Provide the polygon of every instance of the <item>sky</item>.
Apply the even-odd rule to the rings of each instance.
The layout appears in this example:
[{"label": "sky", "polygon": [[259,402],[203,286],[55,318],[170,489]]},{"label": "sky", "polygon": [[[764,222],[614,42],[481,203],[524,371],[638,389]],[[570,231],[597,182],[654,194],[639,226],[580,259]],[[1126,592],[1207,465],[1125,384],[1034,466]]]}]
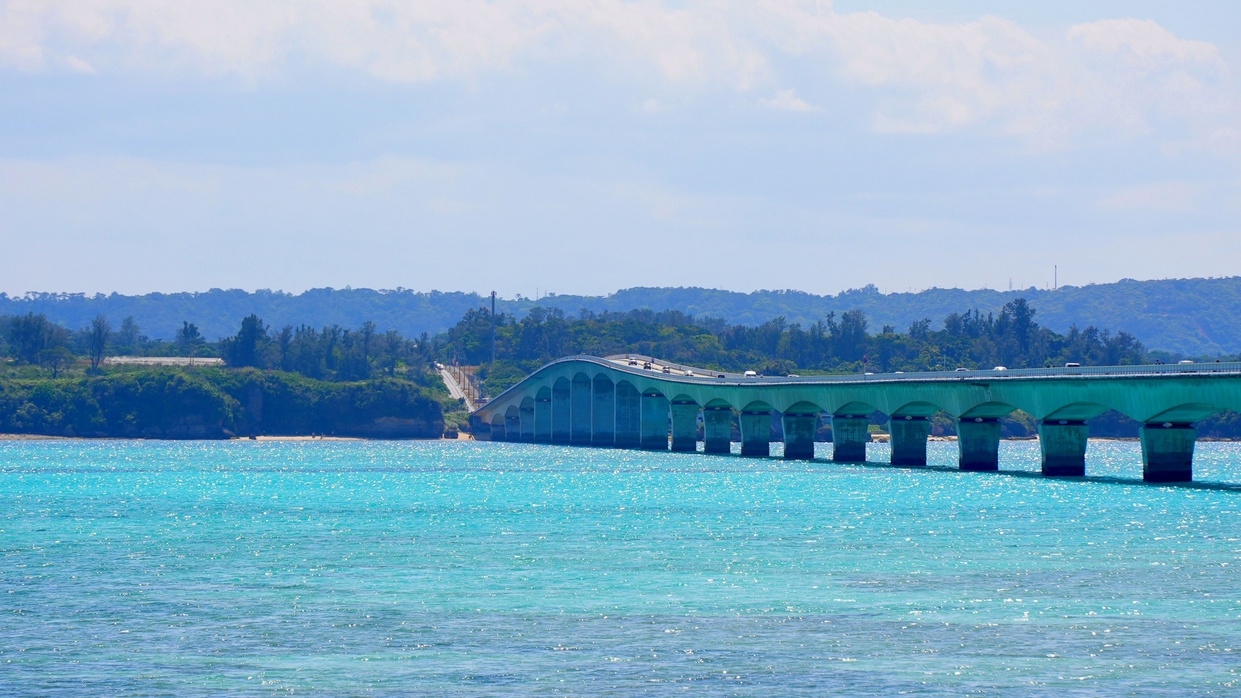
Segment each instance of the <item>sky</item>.
[{"label": "sky", "polygon": [[873,284],[886,292],[942,287],[1005,288],[1241,274],[1241,2],[1114,2],[695,0],[334,0],[0,0],[0,292],[172,292],[226,288],[298,290],[325,286],[479,291],[533,297],[547,292],[601,294],[632,286],[701,286],[742,291],[786,288],[826,294]]}]

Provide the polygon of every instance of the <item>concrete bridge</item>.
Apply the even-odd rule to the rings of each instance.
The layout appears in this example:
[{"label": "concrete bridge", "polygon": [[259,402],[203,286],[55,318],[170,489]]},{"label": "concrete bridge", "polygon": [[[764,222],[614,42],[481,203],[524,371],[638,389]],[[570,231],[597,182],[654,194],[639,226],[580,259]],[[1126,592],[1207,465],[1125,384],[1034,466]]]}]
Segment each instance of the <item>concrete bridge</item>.
[{"label": "concrete bridge", "polygon": [[769,456],[773,410],[781,415],[785,459],[812,459],[819,420],[830,416],[834,444],[832,461],[864,462],[870,415],[877,411],[888,415],[893,465],[926,465],[926,446],[931,416],[942,410],[956,419],[961,470],[998,470],[999,419],[1019,409],[1038,419],[1043,475],[1084,476],[1089,420],[1112,408],[1140,422],[1144,479],[1149,482],[1190,482],[1197,421],[1226,409],[1241,411],[1241,362],[1048,369],[990,370],[800,377],[762,377],[712,371],[627,356],[573,356],[551,362],[472,413],[475,438],[655,450],[696,451],[701,423],[705,453],[730,453],[734,414],[739,422],[742,456]]}]

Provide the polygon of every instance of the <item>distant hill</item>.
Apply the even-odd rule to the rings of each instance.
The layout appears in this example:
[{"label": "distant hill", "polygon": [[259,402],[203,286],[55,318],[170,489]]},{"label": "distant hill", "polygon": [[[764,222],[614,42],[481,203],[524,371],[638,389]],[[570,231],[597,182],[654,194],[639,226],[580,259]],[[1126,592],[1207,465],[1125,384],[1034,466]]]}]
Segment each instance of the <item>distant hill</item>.
[{"label": "distant hill", "polygon": [[[782,315],[790,322],[809,324],[831,312],[862,309],[876,332],[886,323],[902,331],[918,319],[929,318],[937,327],[948,313],[971,311],[994,312],[1010,301],[1023,296],[1037,309],[1037,322],[1061,333],[1074,324],[1130,332],[1148,347],[1193,356],[1241,353],[1241,277],[1224,278],[1133,281],[1046,290],[1032,288],[1015,291],[932,289],[916,293],[882,294],[872,286],[825,297],[797,291],[761,291],[746,293],[697,288],[630,288],[605,296],[556,295],[535,299],[498,300],[497,309],[521,316],[534,306],[555,307],[573,315],[581,310],[674,309],[751,326]],[[14,298],[0,293],[0,315],[42,313],[69,327],[83,327],[99,312],[111,317],[115,326],[126,316],[133,316],[146,335],[169,340],[185,320],[196,323],[207,338],[234,334],[243,316],[254,312],[272,326],[308,324],[317,327],[334,324],[353,328],[370,319],[382,330],[395,329],[409,336],[442,331],[453,325],[468,309],[487,305],[490,300],[475,293],[316,289],[299,294],[218,289],[199,293],[125,295],[34,294]]]}]

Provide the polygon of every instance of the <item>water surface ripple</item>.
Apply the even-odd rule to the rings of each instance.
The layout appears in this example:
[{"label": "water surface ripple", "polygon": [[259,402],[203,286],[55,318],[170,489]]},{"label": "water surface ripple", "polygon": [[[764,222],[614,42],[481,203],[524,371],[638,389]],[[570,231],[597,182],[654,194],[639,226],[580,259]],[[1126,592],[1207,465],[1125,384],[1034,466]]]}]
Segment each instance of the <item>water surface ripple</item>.
[{"label": "water surface ripple", "polygon": [[[1086,481],[1037,477],[1037,443],[1004,442],[1000,474],[955,472],[955,445],[932,442],[929,469],[486,443],[0,441],[0,694],[275,694],[284,692],[466,695],[593,694],[823,695],[826,691],[865,694],[1224,695],[1241,686],[1241,445],[1200,443],[1193,487],[1141,484],[1140,448],[1135,442],[1091,442]],[[885,446],[875,444],[870,457],[885,462]]]}]

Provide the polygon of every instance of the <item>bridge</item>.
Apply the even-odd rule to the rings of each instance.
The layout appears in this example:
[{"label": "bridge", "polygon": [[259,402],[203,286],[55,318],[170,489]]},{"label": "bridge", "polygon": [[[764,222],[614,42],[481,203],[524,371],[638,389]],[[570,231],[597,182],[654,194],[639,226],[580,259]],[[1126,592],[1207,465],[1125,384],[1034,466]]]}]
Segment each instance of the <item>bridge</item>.
[{"label": "bridge", "polygon": [[714,371],[630,356],[595,357],[582,355],[552,361],[490,401],[470,416],[474,434],[480,439],[697,452],[700,423],[704,453],[730,453],[734,415],[740,427],[741,456],[770,456],[773,411],[781,416],[785,459],[814,459],[814,439],[821,418],[830,418],[833,440],[833,462],[865,462],[870,416],[877,411],[888,416],[892,465],[924,466],[931,416],[943,411],[956,420],[961,470],[997,470],[1002,418],[1019,409],[1037,418],[1044,476],[1084,476],[1089,420],[1111,409],[1140,422],[1144,480],[1151,482],[1190,482],[1197,421],[1224,410],[1241,411],[1241,362],[1187,364],[813,376],[766,377]]}]

